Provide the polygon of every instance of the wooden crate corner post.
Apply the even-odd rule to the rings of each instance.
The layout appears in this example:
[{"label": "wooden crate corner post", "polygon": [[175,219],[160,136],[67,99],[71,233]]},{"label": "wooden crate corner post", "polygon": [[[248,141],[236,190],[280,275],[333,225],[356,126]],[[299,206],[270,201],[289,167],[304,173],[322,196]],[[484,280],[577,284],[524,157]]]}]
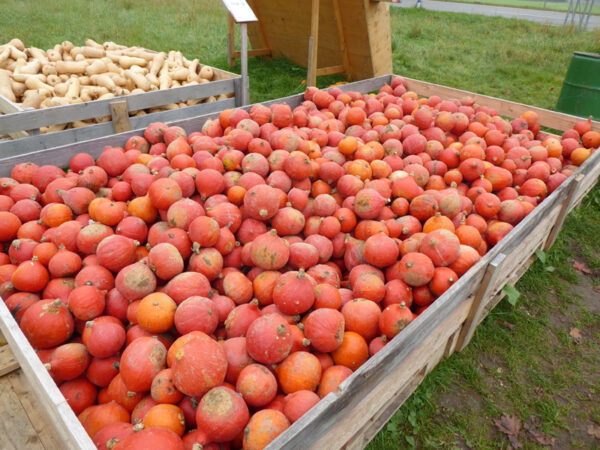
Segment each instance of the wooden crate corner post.
[{"label": "wooden crate corner post", "polygon": [[248,38],[247,27],[248,23],[258,22],[258,19],[246,1],[247,0],[222,0],[229,13],[230,18],[229,20],[228,49],[228,58],[231,65],[234,60],[235,53],[233,49],[234,45],[233,22],[240,24],[240,33],[241,49],[240,53],[241,59],[241,102],[238,106],[249,105],[249,90],[248,67]]}]

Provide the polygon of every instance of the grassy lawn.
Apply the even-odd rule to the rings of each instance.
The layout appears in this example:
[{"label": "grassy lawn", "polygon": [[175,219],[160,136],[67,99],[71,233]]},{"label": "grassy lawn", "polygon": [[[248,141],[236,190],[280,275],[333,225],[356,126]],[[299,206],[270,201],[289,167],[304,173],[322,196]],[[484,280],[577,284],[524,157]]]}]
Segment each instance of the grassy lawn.
[{"label": "grassy lawn", "polygon": [[[485,5],[499,6],[521,8],[563,12],[567,12],[569,5],[569,1],[559,2],[554,2],[548,1],[548,2],[533,0],[441,0],[443,1],[447,1],[463,3],[469,3]],[[600,5],[594,5],[592,9],[592,14],[596,15],[600,15]]]},{"label": "grassy lawn", "polygon": [[[492,421],[505,413],[518,415],[523,422],[533,416],[541,433],[555,438],[559,448],[593,446],[584,426],[594,422],[600,425],[600,349],[600,309],[597,295],[591,288],[599,283],[600,253],[600,188],[596,188],[580,209],[569,217],[564,231],[543,264],[537,261],[516,286],[522,295],[515,308],[504,302],[481,324],[469,348],[440,364],[371,444],[374,449],[393,449],[401,447],[451,447],[506,448],[509,442],[496,429]],[[600,52],[600,31],[584,33],[563,33],[560,28],[516,20],[392,8],[392,24],[394,72],[415,78],[551,109],[555,105],[573,51]],[[80,45],[88,36],[100,42],[107,40],[159,50],[179,49],[189,58],[198,57],[202,62],[228,70],[226,59],[226,16],[220,1],[148,0],[142,3],[132,0],[51,0],[42,7],[34,0],[0,0],[0,43],[17,36],[27,44],[47,48],[66,39]],[[250,58],[251,96],[253,102],[285,96],[303,91],[306,70],[281,59],[266,61]],[[574,271],[571,265],[573,259],[585,261],[596,275],[584,277]],[[572,326],[581,329],[584,337],[582,345],[575,345],[567,333]],[[342,79],[338,77],[322,77],[318,83],[323,86]],[[522,437],[525,448],[537,448],[535,444]],[[596,310],[589,301],[595,297]]]}]

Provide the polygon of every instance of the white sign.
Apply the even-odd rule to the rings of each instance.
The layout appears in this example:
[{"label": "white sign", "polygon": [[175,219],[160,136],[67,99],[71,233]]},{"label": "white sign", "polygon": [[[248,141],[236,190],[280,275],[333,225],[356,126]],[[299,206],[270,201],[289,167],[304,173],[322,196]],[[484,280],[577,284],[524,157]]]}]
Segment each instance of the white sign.
[{"label": "white sign", "polygon": [[236,23],[240,23],[257,22],[258,20],[254,13],[250,7],[245,0],[222,0],[225,6],[233,17],[233,18]]}]

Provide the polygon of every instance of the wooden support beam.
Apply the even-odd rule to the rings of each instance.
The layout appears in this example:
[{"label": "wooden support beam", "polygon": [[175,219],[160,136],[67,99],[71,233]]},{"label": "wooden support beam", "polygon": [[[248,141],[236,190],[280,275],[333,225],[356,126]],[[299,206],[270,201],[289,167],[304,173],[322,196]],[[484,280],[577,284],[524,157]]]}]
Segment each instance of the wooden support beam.
[{"label": "wooden support beam", "polygon": [[462,351],[470,341],[479,322],[479,318],[481,315],[488,298],[492,294],[491,290],[494,288],[497,277],[500,271],[498,270],[507,255],[500,253],[488,265],[482,281],[474,298],[469,312],[457,341],[456,345],[457,351]]},{"label": "wooden support beam", "polygon": [[332,66],[320,68],[319,67],[316,71],[316,75],[319,76],[341,73],[345,72],[345,68],[342,64],[337,66]]},{"label": "wooden support beam", "polygon": [[567,196],[563,202],[561,210],[545,244],[543,249],[546,251],[550,249],[558,236],[562,228],[567,215],[571,209],[571,205],[575,194],[579,185],[584,178],[584,174],[578,174],[571,183]]},{"label": "wooden support beam", "polygon": [[[5,97],[0,94],[0,112],[6,114],[14,113],[23,111],[23,109]],[[29,134],[25,131],[15,131],[17,132],[8,133],[8,136],[12,139],[17,139],[29,136]]]},{"label": "wooden support beam", "polygon": [[129,113],[127,101],[126,99],[113,102],[110,105],[113,126],[116,134],[132,130],[131,129],[131,125],[129,117]]},{"label": "wooden support beam", "polygon": [[[251,56],[270,56],[272,51],[268,48],[261,48],[259,49],[249,49],[248,51],[248,55]],[[237,51],[233,51],[233,56],[234,58],[238,58],[241,56],[241,52],[236,50]]]},{"label": "wooden support beam", "polygon": [[316,86],[318,52],[319,18],[320,0],[312,0],[311,13],[311,30],[309,40],[308,59],[307,82],[307,86]]},{"label": "wooden support beam", "polygon": [[[227,49],[228,51],[228,63],[229,67],[234,67],[236,63],[235,46],[235,30],[233,16],[229,13],[227,14],[228,22]],[[239,57],[239,51],[238,53],[237,57]]]},{"label": "wooden support beam", "polygon": [[342,18],[342,14],[339,0],[333,0],[333,5],[337,27],[341,50],[343,58],[343,70],[348,76],[350,69],[348,53]]},{"label": "wooden support beam", "polygon": [[241,67],[242,95],[242,105],[244,106],[249,104],[249,90],[248,67],[248,56],[247,23],[240,23],[241,47]]}]

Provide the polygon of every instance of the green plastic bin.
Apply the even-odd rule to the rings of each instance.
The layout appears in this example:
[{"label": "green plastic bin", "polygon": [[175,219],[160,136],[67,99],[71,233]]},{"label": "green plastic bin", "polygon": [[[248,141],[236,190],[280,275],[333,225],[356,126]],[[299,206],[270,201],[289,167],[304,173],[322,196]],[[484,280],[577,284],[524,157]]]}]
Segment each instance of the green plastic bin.
[{"label": "green plastic bin", "polygon": [[574,52],[565,78],[558,102],[557,101],[556,110],[562,112],[586,118],[592,115],[594,120],[600,120],[600,55],[592,53]]}]

